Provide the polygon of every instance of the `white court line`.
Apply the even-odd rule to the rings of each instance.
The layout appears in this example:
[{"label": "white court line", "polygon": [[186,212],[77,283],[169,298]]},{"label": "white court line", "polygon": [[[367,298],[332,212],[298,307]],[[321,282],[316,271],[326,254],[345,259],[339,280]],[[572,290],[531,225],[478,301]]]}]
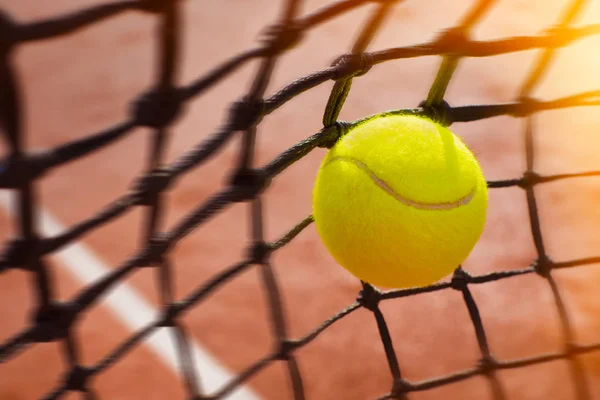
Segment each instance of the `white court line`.
[{"label": "white court line", "polygon": [[[126,283],[118,283],[115,288],[110,291],[103,300],[108,307],[132,332],[140,330],[160,315],[160,311],[148,303],[139,292]],[[79,242],[67,246],[53,254],[61,261],[61,265],[85,286],[94,282],[109,274],[110,270],[88,247]],[[232,374],[195,341],[190,340],[193,358],[200,377],[202,388],[211,394],[232,379]],[[143,341],[164,363],[176,373],[180,374],[180,369],[177,356],[172,339],[165,328],[158,330]],[[38,226],[42,235],[46,237],[58,235],[65,230],[61,223],[47,211],[43,209],[38,209]],[[226,398],[233,400],[259,400],[258,396],[248,388],[241,386]],[[0,205],[12,216],[13,210],[9,195],[6,191],[0,190]]]}]

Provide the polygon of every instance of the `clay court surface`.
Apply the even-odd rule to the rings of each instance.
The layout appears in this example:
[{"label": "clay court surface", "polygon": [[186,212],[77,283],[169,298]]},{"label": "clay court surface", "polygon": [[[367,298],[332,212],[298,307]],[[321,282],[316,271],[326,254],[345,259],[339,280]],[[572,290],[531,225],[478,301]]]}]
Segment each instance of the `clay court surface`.
[{"label": "clay court surface", "polygon": [[[151,14],[128,12],[62,38],[32,43],[17,48],[15,58],[24,95],[26,140],[29,149],[49,148],[103,129],[126,119],[130,102],[155,82],[156,20]],[[460,292],[449,290],[381,303],[405,379],[424,380],[475,366],[481,354]],[[216,390],[229,373],[232,377],[272,350],[273,341],[265,293],[257,268],[248,269],[184,315],[183,322],[195,343],[223,368],[206,386]],[[152,132],[141,128],[103,150],[52,171],[37,182],[41,231],[59,231],[93,214],[127,191],[144,167]],[[338,322],[297,353],[308,399],[372,399],[389,392],[391,378],[373,315],[363,308]],[[501,360],[563,350],[564,343],[554,300],[547,282],[535,274],[470,287],[480,310],[492,353]],[[292,338],[304,336],[333,314],[352,303],[360,289],[359,281],[333,262],[312,225],[272,257]],[[191,1],[183,2],[183,35],[178,82],[185,84],[253,45],[262,29],[277,19],[280,2],[273,0],[235,1]],[[600,255],[600,178],[586,178],[547,183],[536,188],[545,243],[553,260],[560,261]],[[181,299],[218,272],[242,259],[250,238],[247,204],[236,204],[192,232],[172,252],[176,297]],[[58,299],[70,299],[95,272],[106,273],[139,248],[144,209],[136,209],[85,236],[81,241],[48,258]],[[536,259],[523,190],[515,188],[491,190],[489,214],[484,235],[463,267],[472,274],[525,268]],[[600,115],[595,107],[541,113],[534,117],[538,140],[536,170],[543,175],[600,169]],[[439,64],[438,56],[386,62],[355,81],[340,118],[350,120],[390,109],[414,107],[425,98]],[[79,321],[76,332],[85,365],[95,363],[129,335],[138,318],[154,319],[160,303],[157,271],[149,268],[131,273],[119,288],[148,306],[149,315],[109,296]],[[184,399],[184,386],[169,361],[174,349],[163,333],[152,345],[140,345],[91,383],[102,399]],[[451,105],[484,104],[513,101],[538,52],[532,51],[494,57],[462,60],[445,98]],[[371,3],[308,32],[299,46],[281,57],[266,95],[272,94],[296,78],[324,68],[350,48],[359,27],[376,5]],[[191,102],[170,132],[167,161],[173,160],[214,131],[226,118],[229,104],[246,92],[258,65],[250,63]],[[522,134],[525,121],[507,116],[451,126],[477,154],[488,180],[518,178],[525,169]],[[259,124],[256,165],[264,165],[288,147],[317,132],[332,83],[328,82],[291,100]],[[265,233],[273,241],[311,213],[311,189],[324,149],[317,149],[276,178],[264,196]],[[369,50],[427,42],[443,29],[453,26],[472,1],[406,1],[397,5]],[[56,386],[66,366],[59,343],[36,344],[0,367],[0,400],[37,399]],[[535,96],[548,99],[600,88],[600,37],[591,37],[563,49]],[[554,272],[580,344],[600,342],[600,265],[593,265]],[[240,146],[239,135],[211,160],[181,178],[168,195],[168,212],[160,226],[165,230],[224,185]],[[497,3],[473,32],[479,40],[533,34],[553,23],[567,2],[556,0],[542,2],[508,0]],[[566,360],[497,373],[510,399],[575,399],[574,389]],[[32,279],[26,272],[11,270],[0,275],[0,343],[27,325],[35,301]],[[284,362],[269,365],[233,395],[240,399],[287,399],[293,397]],[[43,19],[99,2],[90,0],[22,1],[0,0],[0,7],[21,22]],[[491,399],[487,379],[476,377],[438,389],[410,394],[411,399]],[[581,356],[592,398],[600,400],[600,352]],[[0,191],[0,241],[10,238],[14,228],[9,191]],[[590,2],[576,25],[600,23],[600,2]],[[313,12],[325,2],[305,1],[301,12]],[[6,154],[5,142],[0,142],[0,154]]]}]

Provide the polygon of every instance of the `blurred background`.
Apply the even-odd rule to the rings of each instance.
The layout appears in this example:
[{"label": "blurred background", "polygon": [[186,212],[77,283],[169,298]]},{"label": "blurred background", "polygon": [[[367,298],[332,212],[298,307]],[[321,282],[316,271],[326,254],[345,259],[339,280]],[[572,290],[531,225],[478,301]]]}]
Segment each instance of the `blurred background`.
[{"label": "blurred background", "polygon": [[[32,150],[52,147],[108,127],[127,118],[130,102],[154,83],[157,69],[156,16],[130,11],[68,36],[18,46],[14,55],[24,95],[26,144]],[[476,366],[481,354],[461,292],[446,290],[381,303],[404,377],[414,382]],[[373,399],[390,391],[392,381],[373,315],[363,308],[342,319],[297,353],[308,399]],[[272,350],[273,341],[265,292],[257,269],[251,269],[232,280],[185,315],[183,321],[195,342],[233,376]],[[542,277],[531,274],[472,287],[494,357],[505,360],[564,350],[564,340],[550,287]],[[145,166],[151,131],[140,128],[130,136],[98,152],[54,170],[36,183],[40,202],[57,223],[67,227],[90,216],[126,191]],[[360,282],[335,263],[311,226],[273,255],[272,262],[280,286],[291,337],[304,336],[333,314],[352,303],[361,289]],[[177,82],[185,85],[233,56],[253,47],[263,30],[277,20],[283,2],[272,0],[181,1],[184,33]],[[543,236],[550,255],[556,262],[599,255],[600,181],[596,178],[564,180],[536,186]],[[250,236],[247,204],[236,204],[187,236],[172,253],[177,298],[183,298],[209,278],[243,258]],[[537,170],[541,175],[599,170],[600,113],[590,106],[535,114]],[[536,259],[524,191],[518,188],[490,190],[489,214],[484,235],[463,267],[472,274],[525,268]],[[439,56],[383,62],[356,80],[339,118],[352,120],[391,109],[416,107],[427,95],[441,61]],[[514,102],[539,49],[492,57],[461,60],[445,98],[451,106]],[[296,48],[280,56],[266,98],[299,77],[328,67],[336,57],[349,51],[363,24],[378,4],[365,5],[310,30]],[[91,383],[103,399],[185,399],[180,378],[151,347],[139,346]],[[190,102],[169,136],[167,161],[172,161],[225,122],[230,104],[246,93],[258,67],[253,61]],[[488,180],[519,178],[525,169],[523,120],[506,116],[452,126],[476,154]],[[430,42],[440,32],[455,25],[475,1],[407,0],[396,4],[368,51]],[[319,131],[323,113],[333,82],[327,82],[294,98],[265,119],[258,127],[256,165],[263,165],[294,144]],[[275,240],[311,213],[311,190],[324,149],[316,149],[275,179],[263,197],[266,239]],[[0,400],[37,399],[54,387],[66,367],[59,343],[37,344],[0,367]],[[534,97],[547,100],[600,88],[600,37],[592,35],[561,50]],[[472,31],[474,39],[483,40],[538,34],[558,20],[569,1],[504,0],[496,3]],[[600,341],[600,271],[596,265],[554,271],[579,343]],[[239,134],[215,158],[184,176],[168,194],[167,216],[161,224],[164,231],[225,184],[240,147]],[[575,391],[566,361],[556,361],[497,373],[509,399],[575,399]],[[141,241],[142,209],[136,208],[80,241],[109,270],[136,251]],[[81,319],[76,331],[85,364],[95,363],[131,334],[129,325],[104,301]],[[26,326],[35,300],[29,274],[13,269],[0,276],[0,343]],[[0,8],[21,22],[45,19],[102,2],[95,0],[0,0]],[[292,399],[285,363],[274,363],[248,381],[243,398]],[[437,389],[409,394],[410,399],[491,399],[486,378],[476,377]],[[125,280],[137,296],[156,309],[160,306],[155,270],[141,268]],[[70,299],[82,284],[58,255],[49,256],[60,299]],[[592,397],[600,400],[600,353],[581,356]],[[600,1],[589,3],[575,25],[600,24]],[[0,242],[14,234],[14,218],[7,207],[0,209]],[[333,1],[303,0],[300,15],[308,14]],[[0,156],[9,150],[0,142]]]}]

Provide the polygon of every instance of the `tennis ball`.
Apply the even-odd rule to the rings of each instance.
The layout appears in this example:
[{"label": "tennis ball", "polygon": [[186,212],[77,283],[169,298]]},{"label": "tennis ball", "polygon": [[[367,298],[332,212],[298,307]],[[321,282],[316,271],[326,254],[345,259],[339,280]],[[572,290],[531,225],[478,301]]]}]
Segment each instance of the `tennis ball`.
[{"label": "tennis ball", "polygon": [[482,233],[485,221],[488,198],[487,185],[477,160],[464,143],[447,128],[422,116],[383,114],[355,124],[330,150],[321,164],[313,190],[313,214],[318,232],[323,242],[337,262],[361,280],[381,287],[400,288],[428,285],[437,281],[451,273],[466,259]]}]

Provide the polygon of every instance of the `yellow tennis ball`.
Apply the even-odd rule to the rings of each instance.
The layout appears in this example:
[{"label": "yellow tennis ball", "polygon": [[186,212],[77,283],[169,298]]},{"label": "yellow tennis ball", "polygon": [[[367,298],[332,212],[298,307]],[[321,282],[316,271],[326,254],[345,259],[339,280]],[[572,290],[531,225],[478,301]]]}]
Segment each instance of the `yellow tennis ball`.
[{"label": "yellow tennis ball", "polygon": [[397,115],[383,114],[352,126],[327,154],[320,167],[313,192],[313,213],[317,229],[325,245],[337,262],[361,280],[382,287],[399,288],[429,285],[450,274],[467,258],[483,231],[488,200],[487,185],[477,160],[463,142],[448,129],[426,118],[412,115]]}]

